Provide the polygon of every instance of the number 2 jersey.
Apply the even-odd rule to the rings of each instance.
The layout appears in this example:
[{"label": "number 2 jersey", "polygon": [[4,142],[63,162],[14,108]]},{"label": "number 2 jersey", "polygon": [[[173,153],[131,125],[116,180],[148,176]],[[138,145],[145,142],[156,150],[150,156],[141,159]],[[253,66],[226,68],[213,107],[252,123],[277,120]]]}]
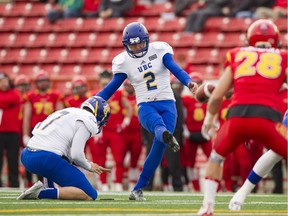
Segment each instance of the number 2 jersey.
[{"label": "number 2 jersey", "polygon": [[125,73],[133,86],[135,90],[137,103],[152,101],[157,100],[175,100],[170,84],[170,73],[168,69],[164,66],[163,61],[163,56],[167,53],[173,54],[172,47],[168,44],[164,42],[153,42],[149,44],[149,49],[146,55],[140,58],[131,58],[126,52],[122,52],[113,59],[112,66],[112,71],[114,74],[121,73]]},{"label": "number 2 jersey", "polygon": [[233,81],[234,91],[230,107],[237,105],[250,104],[267,106],[277,110],[276,103],[278,99],[279,90],[286,78],[287,62],[287,51],[273,48],[268,49],[266,48],[258,48],[249,46],[251,47],[243,47],[230,50],[227,54],[226,67],[230,65],[233,76]]},{"label": "number 2 jersey", "polygon": [[[90,137],[97,134],[99,130],[95,116],[91,113],[85,110],[79,108],[75,108],[71,107],[57,111],[50,115],[43,121],[38,123],[35,127],[32,132],[33,135],[28,144],[28,147],[53,152],[61,156],[65,156],[70,158],[70,152],[75,134],[79,127],[78,121],[82,122],[90,133]],[[79,147],[78,151],[80,152],[84,147],[87,140],[83,138],[83,142]],[[79,145],[79,142],[74,144]]]}]

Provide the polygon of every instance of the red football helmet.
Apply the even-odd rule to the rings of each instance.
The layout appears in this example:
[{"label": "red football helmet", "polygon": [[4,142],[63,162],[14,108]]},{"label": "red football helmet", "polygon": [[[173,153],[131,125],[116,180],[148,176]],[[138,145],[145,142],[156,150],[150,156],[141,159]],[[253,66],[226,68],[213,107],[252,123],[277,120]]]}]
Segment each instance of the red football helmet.
[{"label": "red football helmet", "polygon": [[36,82],[39,81],[46,80],[50,80],[49,76],[47,72],[43,70],[41,70],[35,74],[34,79]]},{"label": "red football helmet", "polygon": [[87,85],[87,81],[86,77],[80,75],[75,77],[72,79],[72,86],[74,89],[74,87]]},{"label": "red football helmet", "polygon": [[248,29],[247,34],[247,40],[250,46],[257,46],[258,43],[269,43],[272,47],[276,48],[279,44],[279,32],[278,28],[271,20],[259,19],[251,24]]},{"label": "red football helmet", "polygon": [[28,86],[29,82],[29,79],[26,75],[22,74],[18,76],[17,76],[14,81],[14,85],[19,85],[23,84],[23,85],[27,84]]}]

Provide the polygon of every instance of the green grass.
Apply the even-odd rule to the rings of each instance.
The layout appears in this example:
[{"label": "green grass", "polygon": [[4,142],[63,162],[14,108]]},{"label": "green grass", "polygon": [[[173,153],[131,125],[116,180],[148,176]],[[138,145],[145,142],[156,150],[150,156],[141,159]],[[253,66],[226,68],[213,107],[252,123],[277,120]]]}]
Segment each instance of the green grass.
[{"label": "green grass", "polygon": [[[20,194],[21,190],[16,190],[0,189],[0,215],[114,215],[130,215],[128,216],[137,215],[195,215],[202,202],[202,194],[188,193],[143,192],[147,200],[143,202],[129,201],[128,198],[129,192],[114,193],[110,192],[102,193],[100,191],[97,201],[73,201],[51,200],[16,200],[16,197]],[[227,209],[228,203],[233,194],[229,193],[222,193],[217,196],[216,202],[215,215],[252,215],[256,216],[261,215],[265,215],[274,216],[279,215],[288,216],[287,205],[287,194],[283,195],[276,195],[258,194],[249,196],[244,206],[240,212],[232,212]],[[114,198],[114,200],[102,200],[100,199]]]}]

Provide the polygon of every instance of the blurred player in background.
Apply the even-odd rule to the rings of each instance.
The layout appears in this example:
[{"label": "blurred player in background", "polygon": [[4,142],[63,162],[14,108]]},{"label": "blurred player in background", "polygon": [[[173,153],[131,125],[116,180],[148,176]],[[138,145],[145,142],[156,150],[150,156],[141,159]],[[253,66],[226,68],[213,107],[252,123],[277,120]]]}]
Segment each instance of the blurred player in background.
[{"label": "blurred player in background", "polygon": [[[119,90],[107,101],[111,108],[111,113],[110,120],[111,124],[109,124],[103,129],[102,134],[96,141],[96,145],[89,145],[90,149],[94,162],[98,163],[99,165],[104,166],[106,162],[107,148],[110,147],[115,163],[115,178],[111,185],[111,189],[115,191],[123,191],[123,187],[122,183],[123,179],[124,171],[125,144],[124,143],[123,132],[130,123],[133,113],[133,109],[125,94],[120,90]],[[101,89],[105,87],[111,80],[114,75],[110,72],[106,70],[100,74],[99,79],[99,84]],[[100,175],[102,185],[100,186],[103,191],[109,190],[107,183],[107,175]],[[123,116],[123,110],[126,109],[126,112]]]},{"label": "blurred player in background", "polygon": [[19,173],[18,169],[19,165],[19,149],[20,145],[19,140],[20,131],[19,124],[20,124],[19,115],[21,103],[21,97],[19,91],[15,89],[11,81],[9,76],[4,72],[0,71],[0,187],[3,187],[2,178],[2,170],[4,162],[4,153],[7,159],[8,165],[8,187],[19,187]]},{"label": "blurred player in background", "polygon": [[[240,210],[246,198],[260,181],[264,177],[270,172],[273,167],[283,159],[280,155],[271,150],[269,150],[259,158],[257,162],[254,166],[247,179],[243,185],[237,192],[230,201],[229,205],[229,209],[237,211]],[[287,110],[284,116],[283,123],[286,127],[287,128],[283,128],[283,133],[286,137],[287,140],[288,138],[287,136],[288,132],[288,112]]]},{"label": "blurred player in background", "polygon": [[[125,156],[129,151],[130,153],[130,164],[128,170],[129,189],[131,189],[132,190],[136,183],[140,172],[138,165],[138,160],[139,160],[142,149],[141,130],[140,124],[138,118],[137,106],[135,92],[134,88],[128,80],[125,80],[124,85],[124,90],[131,105],[133,109],[133,115],[131,119],[130,124],[123,130],[124,146],[125,151],[124,154]],[[125,116],[127,111],[125,108],[123,111]]]},{"label": "blurred player in background", "polygon": [[197,88],[197,84],[193,82],[186,72],[177,65],[173,59],[173,51],[170,45],[164,42],[158,42],[150,43],[148,31],[142,23],[134,22],[127,25],[123,31],[122,42],[126,52],[122,52],[113,59],[112,66],[112,70],[114,74],[113,78],[105,88],[97,94],[103,98],[108,100],[127,78],[131,83],[135,89],[138,108],[138,117],[142,126],[155,136],[151,151],[147,157],[137,183],[129,196],[129,200],[145,200],[142,190],[149,182],[151,177],[160,163],[167,145],[175,152],[179,151],[180,147],[173,135],[177,116],[174,96],[170,84],[170,79],[169,70],[186,86],[194,93]]},{"label": "blurred player in background", "polygon": [[[161,174],[163,186],[163,191],[183,191],[182,170],[180,159],[180,153],[183,146],[183,131],[184,119],[183,102],[181,97],[181,93],[184,87],[180,81],[174,76],[171,76],[170,79],[171,87],[175,98],[175,102],[177,113],[177,117],[175,129],[173,135],[179,144],[180,146],[180,151],[174,152],[169,148],[166,148],[164,156],[161,165]],[[171,176],[171,186],[169,181]]]},{"label": "blurred player in background", "polygon": [[72,88],[71,87],[72,93],[72,94],[66,98],[65,97],[64,103],[65,107],[78,107],[78,109],[81,105],[90,95],[89,95],[87,82],[86,77],[78,75],[80,76],[74,76],[71,82]]},{"label": "blurred player in background", "polygon": [[[55,111],[64,108],[63,100],[63,96],[59,93],[51,89],[51,82],[48,73],[42,70],[35,75],[34,81],[35,89],[33,89],[25,95],[25,100],[26,102],[24,106],[23,125],[23,142],[25,146],[26,146],[31,136],[32,129],[34,128],[37,123],[42,121],[49,115]],[[28,183],[27,182],[29,188],[32,184],[32,175],[26,172],[26,176]]]},{"label": "blurred player in background", "polygon": [[[19,121],[20,133],[20,147],[22,148],[26,147],[25,146],[22,139],[21,139],[23,136],[23,115],[25,103],[26,103],[25,98],[26,98],[25,95],[31,88],[31,84],[29,79],[26,75],[22,74],[20,75],[18,75],[14,80],[14,86],[20,91],[21,97],[21,105],[19,114],[19,118],[20,122]],[[27,172],[23,166],[21,165],[20,165],[19,169],[22,179],[23,177],[24,183],[25,184],[27,184],[27,182],[25,182],[26,178],[26,174]],[[27,186],[28,188],[28,185],[24,185]]]},{"label": "blurred player in background", "polygon": [[26,147],[21,154],[21,160],[25,167],[31,172],[46,178],[50,181],[57,183],[58,187],[53,187],[46,188],[41,181],[36,182],[32,187],[25,191],[17,198],[18,200],[27,199],[51,199],[74,200],[95,200],[97,197],[97,192],[93,187],[85,176],[83,172],[76,167],[77,166],[94,173],[100,174],[104,172],[110,172],[111,170],[89,161],[85,157],[84,150],[86,142],[90,137],[100,133],[102,127],[106,125],[110,114],[110,108],[106,101],[99,97],[94,96],[86,100],[81,106],[81,108],[68,108],[57,111],[50,115],[43,121],[38,123],[32,131],[33,136],[28,142]]},{"label": "blurred player in background", "polygon": [[[185,128],[184,132],[185,142],[184,146],[186,166],[187,166],[187,175],[190,182],[192,183],[194,191],[198,192],[200,191],[199,174],[195,168],[198,147],[200,147],[207,158],[209,158],[212,148],[211,141],[204,138],[201,133],[201,128],[205,115],[207,104],[197,101],[195,97],[191,94],[182,96],[185,113]],[[189,74],[192,80],[194,80],[200,86],[203,82],[203,76],[198,72],[193,72]]]},{"label": "blurred player in background", "polygon": [[218,185],[221,178],[221,164],[225,157],[236,149],[238,145],[250,139],[257,140],[283,157],[287,159],[287,138],[285,134],[285,127],[281,122],[281,113],[277,111],[276,101],[279,90],[286,79],[287,67],[287,51],[277,49],[279,41],[279,32],[277,27],[272,21],[266,20],[257,20],[249,26],[247,33],[247,37],[248,47],[237,48],[230,50],[227,54],[227,62],[225,70],[210,98],[208,104],[205,119],[202,128],[202,133],[207,139],[211,139],[211,131],[214,127],[213,122],[215,116],[219,111],[223,98],[227,91],[233,87],[234,91],[226,120],[220,129],[214,141],[213,149],[208,162],[206,173],[203,204],[197,215],[212,215],[214,211],[215,198]]}]

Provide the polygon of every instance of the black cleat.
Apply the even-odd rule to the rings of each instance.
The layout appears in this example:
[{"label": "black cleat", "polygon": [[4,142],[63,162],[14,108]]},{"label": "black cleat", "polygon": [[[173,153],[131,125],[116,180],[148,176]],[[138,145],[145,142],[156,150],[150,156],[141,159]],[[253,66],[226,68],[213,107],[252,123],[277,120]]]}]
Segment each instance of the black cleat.
[{"label": "black cleat", "polygon": [[164,143],[166,143],[173,151],[174,152],[178,152],[180,150],[180,146],[174,136],[168,131],[164,131],[162,137],[163,135],[163,139]]}]

